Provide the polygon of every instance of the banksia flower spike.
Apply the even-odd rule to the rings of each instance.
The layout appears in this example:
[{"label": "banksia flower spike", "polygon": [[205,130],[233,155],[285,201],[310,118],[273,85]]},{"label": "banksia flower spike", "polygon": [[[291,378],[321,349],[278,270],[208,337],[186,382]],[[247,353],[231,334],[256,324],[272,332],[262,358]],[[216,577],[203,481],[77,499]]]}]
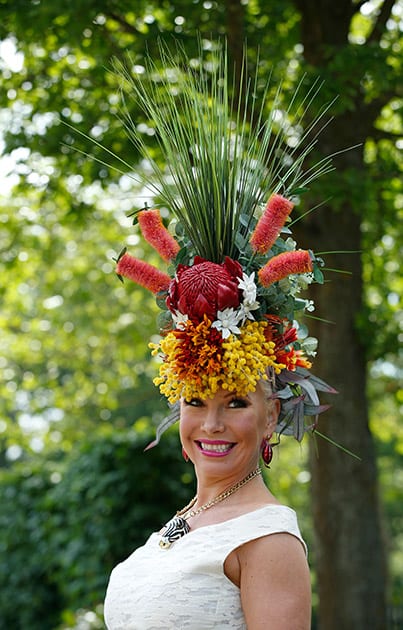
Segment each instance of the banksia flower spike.
[{"label": "banksia flower spike", "polygon": [[266,254],[275,242],[282,228],[294,205],[291,201],[278,194],[274,194],[270,198],[267,204],[264,212],[260,218],[251,236],[250,241],[253,250],[261,254]]},{"label": "banksia flower spike", "polygon": [[117,263],[116,272],[119,276],[123,276],[142,286],[155,294],[163,290],[167,290],[171,279],[168,275],[146,262],[137,259],[127,253],[124,253]]},{"label": "banksia flower spike", "polygon": [[178,253],[180,248],[179,245],[163,224],[158,209],[146,209],[139,212],[138,219],[142,234],[144,237],[167,263],[175,258]]},{"label": "banksia flower spike", "polygon": [[298,274],[307,273],[313,271],[313,266],[310,254],[305,250],[297,250],[299,251],[284,252],[277,255],[270,259],[263,268],[259,269],[258,276],[261,284],[266,288],[275,282],[280,280],[292,274]]}]

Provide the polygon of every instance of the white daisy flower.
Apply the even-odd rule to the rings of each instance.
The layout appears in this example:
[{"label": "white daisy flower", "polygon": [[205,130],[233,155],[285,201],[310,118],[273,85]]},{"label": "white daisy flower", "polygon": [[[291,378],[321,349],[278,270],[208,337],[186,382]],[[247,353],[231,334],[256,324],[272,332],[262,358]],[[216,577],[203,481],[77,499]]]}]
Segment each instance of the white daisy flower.
[{"label": "white daisy flower", "polygon": [[243,295],[244,299],[243,301],[244,305],[248,305],[256,303],[256,296],[257,288],[255,282],[254,283],[255,272],[251,272],[253,273],[249,276],[244,273],[242,279],[238,277],[238,282],[239,288],[243,291]]},{"label": "white daisy flower", "polygon": [[217,320],[213,322],[212,327],[218,329],[216,330],[221,331],[223,339],[227,338],[232,334],[240,334],[241,331],[237,325],[239,321],[239,311],[236,311],[232,308],[227,308],[222,311],[217,311]]},{"label": "white daisy flower", "polygon": [[172,318],[175,325],[175,328],[182,330],[185,328],[185,324],[188,320],[189,319],[187,314],[183,314],[179,311],[175,311],[175,313],[172,313]]},{"label": "white daisy flower", "polygon": [[254,303],[250,305],[242,304],[241,304],[239,308],[239,320],[242,324],[243,325],[246,319],[253,320],[255,319],[251,311],[256,310],[261,305],[257,302]]}]

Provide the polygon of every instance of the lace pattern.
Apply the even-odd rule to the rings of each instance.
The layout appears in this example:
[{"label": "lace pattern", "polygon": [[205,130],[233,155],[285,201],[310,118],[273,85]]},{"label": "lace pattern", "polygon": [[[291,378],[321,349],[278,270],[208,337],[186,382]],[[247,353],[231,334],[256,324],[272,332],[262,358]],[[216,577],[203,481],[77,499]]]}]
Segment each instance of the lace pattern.
[{"label": "lace pattern", "polygon": [[160,536],[156,533],[152,534],[144,546],[140,547],[126,560],[117,566],[111,574],[105,601],[105,619],[108,630],[206,630],[221,628],[236,630],[247,630],[241,606],[239,589],[225,576],[223,569],[225,559],[234,549],[252,540],[275,533],[288,533],[299,538],[306,549],[300,533],[295,512],[286,506],[268,505],[259,509],[224,522],[195,529],[174,543],[168,551],[159,547]]}]

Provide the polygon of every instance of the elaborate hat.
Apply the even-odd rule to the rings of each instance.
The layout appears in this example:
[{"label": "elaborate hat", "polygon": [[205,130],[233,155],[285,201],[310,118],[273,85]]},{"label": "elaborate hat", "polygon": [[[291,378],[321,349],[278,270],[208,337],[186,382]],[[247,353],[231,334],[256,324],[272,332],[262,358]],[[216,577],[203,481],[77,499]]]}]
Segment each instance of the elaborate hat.
[{"label": "elaborate hat", "polygon": [[256,106],[257,81],[242,75],[239,89],[240,101],[230,94],[226,52],[219,46],[206,58],[190,59],[180,50],[173,55],[161,47],[161,67],[149,58],[139,74],[135,69],[118,63],[116,68],[122,81],[122,95],[133,98],[142,111],[165,156],[166,166],[162,167],[153,158],[143,137],[142,128],[134,123],[127,107],[123,115],[126,130],[153,172],[147,182],[170,215],[165,224],[158,209],[143,209],[133,214],[144,237],[160,255],[162,269],[133,257],[124,249],[117,260],[117,273],[143,286],[155,294],[162,312],[159,318],[161,342],[151,344],[152,354],[161,358],[159,375],[154,381],[171,404],[171,412],[158,428],[155,444],[163,431],[179,418],[179,398],[208,398],[221,388],[243,395],[255,390],[258,381],[272,383],[271,394],[282,403],[276,432],[302,439],[304,432],[315,428],[317,415],[328,407],[319,403],[318,391],[335,392],[333,388],[311,374],[311,358],[315,356],[317,343],[300,319],[314,309],[313,301],[303,297],[303,291],[313,282],[323,283],[322,262],[311,250],[299,250],[291,234],[291,212],[299,197],[318,176],[333,169],[329,157],[305,171],[304,164],[315,143],[323,121],[324,111],[313,121],[309,119],[308,108],[317,92],[316,85],[301,99],[294,94],[289,109],[281,109],[281,91],[277,90],[266,112],[270,83],[265,85],[261,107]]}]

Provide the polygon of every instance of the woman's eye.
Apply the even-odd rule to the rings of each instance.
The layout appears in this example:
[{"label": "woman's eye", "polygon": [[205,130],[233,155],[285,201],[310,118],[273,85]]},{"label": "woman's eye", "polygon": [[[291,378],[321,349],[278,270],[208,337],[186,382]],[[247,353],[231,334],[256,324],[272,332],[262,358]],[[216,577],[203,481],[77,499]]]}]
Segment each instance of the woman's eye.
[{"label": "woman's eye", "polygon": [[242,398],[233,398],[229,403],[229,407],[232,408],[244,408],[248,406],[248,402],[246,399]]},{"label": "woman's eye", "polygon": [[203,405],[202,401],[198,398],[192,398],[192,399],[184,401],[186,405],[198,407]]}]

